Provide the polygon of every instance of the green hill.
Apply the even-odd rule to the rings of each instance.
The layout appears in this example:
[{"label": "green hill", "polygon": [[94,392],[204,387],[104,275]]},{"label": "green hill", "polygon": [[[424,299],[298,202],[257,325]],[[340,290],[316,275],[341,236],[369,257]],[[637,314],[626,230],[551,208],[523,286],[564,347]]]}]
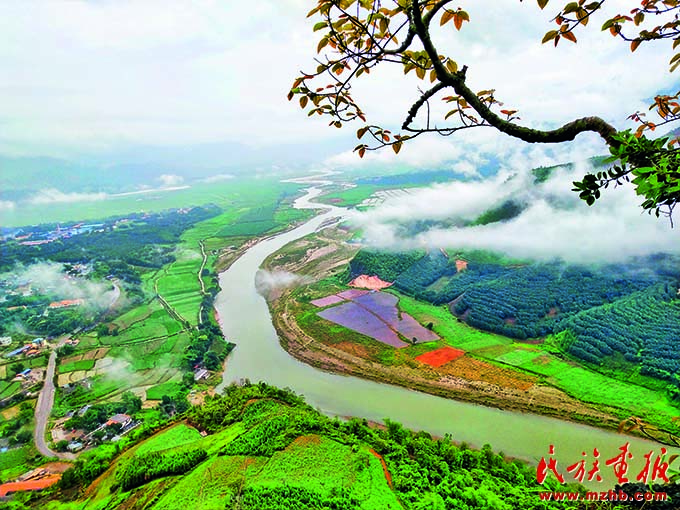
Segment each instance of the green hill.
[{"label": "green hill", "polygon": [[[370,426],[366,421],[355,419],[344,421],[322,415],[293,393],[261,383],[257,385],[230,386],[222,397],[209,398],[203,406],[191,408],[182,421],[162,430],[111,458],[103,450],[86,452],[50,493],[34,494],[25,507],[52,510],[144,509],[149,510],[190,509],[194,510],[233,509],[249,510],[336,509],[497,509],[501,510],[546,508],[539,498],[534,469],[517,461],[509,461],[486,446],[480,451],[452,443],[450,438],[434,439],[425,432],[414,433],[388,420],[385,426]],[[573,503],[551,502],[550,509],[576,508]]]}]

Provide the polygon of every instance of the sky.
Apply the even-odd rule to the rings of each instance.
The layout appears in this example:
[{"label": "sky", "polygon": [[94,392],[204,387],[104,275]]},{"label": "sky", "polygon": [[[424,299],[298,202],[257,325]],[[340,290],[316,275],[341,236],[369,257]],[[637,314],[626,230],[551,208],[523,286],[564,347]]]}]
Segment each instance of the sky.
[{"label": "sky", "polygon": [[[70,156],[141,144],[162,147],[230,142],[261,148],[290,144],[331,142],[332,149],[320,164],[334,167],[364,164],[348,151],[356,145],[353,128],[339,130],[327,127],[327,120],[309,117],[285,98],[292,81],[302,69],[312,69],[318,35],[311,31],[314,20],[306,19],[306,12],[316,3],[312,0],[260,0],[244,5],[233,0],[206,1],[80,0],[51,1],[13,0],[0,2],[0,154]],[[643,44],[632,56],[626,45],[599,31],[603,15],[579,35],[579,44],[540,45],[541,36],[554,26],[549,23],[556,7],[540,11],[533,1],[504,0],[460,1],[459,5],[468,10],[472,21],[457,33],[451,24],[433,31],[438,48],[468,67],[468,83],[474,88],[493,88],[507,107],[518,109],[523,123],[537,127],[553,127],[582,115],[599,115],[622,128],[627,115],[646,106],[651,95],[675,83],[667,68],[668,53]],[[356,84],[355,95],[362,103],[370,121],[390,126],[400,124],[408,108],[417,96],[418,81],[395,68],[375,72]],[[527,149],[490,129],[445,139],[431,137],[402,150],[403,164],[430,165],[466,154],[458,163],[461,170],[474,168],[474,153],[481,149],[509,153]],[[570,151],[601,153],[605,146],[594,136],[585,135],[572,145]],[[392,162],[391,150],[370,156],[366,160]],[[609,0],[614,6],[631,4],[620,0]]]},{"label": "sky", "polygon": [[[313,69],[319,35],[311,31],[316,20],[305,18],[315,0],[259,0],[245,4],[231,0],[63,0],[9,0],[0,3],[0,156],[50,156],[76,160],[100,156],[104,162],[118,154],[146,158],[136,162],[146,168],[160,155],[181,165],[224,158],[225,150],[212,152],[208,149],[225,146],[231,167],[259,155],[258,171],[277,171],[299,158],[305,158],[305,170],[361,171],[377,165],[405,168],[447,169],[474,177],[484,165],[494,166],[497,176],[467,184],[456,183],[423,190],[354,218],[375,246],[478,246],[536,258],[608,259],[658,250],[677,251],[668,221],[643,214],[631,187],[610,192],[593,209],[583,205],[570,190],[572,181],[588,170],[580,163],[575,174],[561,172],[531,196],[526,195],[528,170],[607,153],[606,146],[596,134],[582,134],[573,142],[551,146],[526,144],[490,129],[469,130],[449,137],[424,136],[406,144],[398,156],[388,148],[359,159],[353,150],[357,125],[339,130],[328,126],[327,118],[310,117],[286,97],[293,80],[304,70]],[[644,44],[632,55],[627,45],[599,30],[607,11],[592,20],[588,29],[577,32],[579,43],[540,44],[560,2],[553,2],[542,12],[533,0],[459,0],[471,19],[459,33],[451,25],[433,27],[432,36],[439,51],[468,66],[467,84],[476,90],[494,88],[505,108],[517,109],[524,125],[548,130],[585,115],[598,115],[620,129],[633,126],[626,116],[647,107],[655,93],[677,89],[677,77],[668,71],[669,48]],[[397,130],[424,83],[395,66],[375,70],[356,82],[353,93],[371,122]],[[427,230],[415,239],[399,238],[400,222],[441,218],[443,214],[471,219],[503,197],[514,197],[529,206],[512,222],[469,229]],[[102,199],[101,189],[79,194],[65,185],[37,191],[31,204]],[[178,187],[191,181],[186,173],[159,169],[152,187]],[[608,0],[609,13],[632,6],[632,0]],[[17,207],[12,200],[0,200],[0,212]],[[443,104],[433,104],[433,114],[444,113]],[[215,173],[218,178],[230,178],[231,169]],[[276,153],[268,167],[261,157]],[[508,184],[504,179],[515,173],[517,177]],[[174,153],[179,147],[197,149]]]}]

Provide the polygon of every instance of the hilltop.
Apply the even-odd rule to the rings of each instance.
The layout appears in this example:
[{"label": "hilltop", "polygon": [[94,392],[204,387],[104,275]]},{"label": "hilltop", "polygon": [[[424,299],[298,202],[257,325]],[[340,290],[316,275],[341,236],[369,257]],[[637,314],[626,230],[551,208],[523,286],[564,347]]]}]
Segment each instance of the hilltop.
[{"label": "hilltop", "polygon": [[[224,394],[188,411],[183,419],[125,450],[116,457],[107,458],[107,451],[95,450],[82,456],[50,493],[35,494],[25,507],[51,510],[160,509],[191,508],[197,510],[228,509],[425,509],[463,508],[524,509],[543,508],[533,468],[493,452],[489,445],[477,450],[453,443],[450,437],[435,439],[425,432],[414,433],[387,419],[385,426],[372,426],[364,420],[354,419],[346,421],[323,416],[293,393],[260,383],[256,385],[229,386]],[[574,503],[551,502],[550,508],[577,508]],[[543,489],[556,487],[549,479]]]}]

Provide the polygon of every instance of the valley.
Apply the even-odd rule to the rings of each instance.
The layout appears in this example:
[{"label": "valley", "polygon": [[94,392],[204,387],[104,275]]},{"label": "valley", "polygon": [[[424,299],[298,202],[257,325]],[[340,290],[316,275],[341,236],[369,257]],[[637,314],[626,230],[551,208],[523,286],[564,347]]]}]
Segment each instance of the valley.
[{"label": "valley", "polygon": [[[236,345],[226,361],[223,381],[215,390],[228,391],[228,382],[266,381],[304,394],[309,403],[334,416],[361,416],[380,423],[386,416],[414,429],[452,437],[478,447],[487,442],[511,456],[531,460],[545,454],[546,445],[537,443],[529,437],[548,437],[559,448],[557,456],[567,462],[574,444],[592,445],[609,455],[620,446],[621,436],[561,421],[565,419],[613,429],[630,415],[645,416],[655,439],[665,440],[655,427],[667,427],[674,408],[664,401],[663,393],[597,374],[562,356],[556,344],[518,341],[469,326],[453,315],[449,308],[415,299],[391,286],[375,294],[346,295],[344,303],[370,296],[394,296],[383,313],[395,314],[428,334],[420,341],[393,330],[401,338],[398,349],[317,317],[317,312],[337,303],[347,290],[353,263],[367,270],[360,246],[354,240],[356,233],[337,221],[346,213],[334,207],[297,228],[260,241],[244,236],[241,247],[224,246],[232,239],[206,236],[221,224],[219,218],[204,220],[186,231],[173,253],[175,259],[156,271],[144,274],[140,284],[158,297],[115,318],[108,318],[96,332],[79,333],[59,365],[58,386],[76,388],[58,399],[56,414],[96,403],[92,410],[107,418],[118,411],[144,424],[111,449],[104,438],[102,446],[84,451],[86,458],[114,454],[146,433],[186,415],[185,395],[193,403],[209,402],[221,371],[207,358],[224,356]],[[114,367],[128,374],[123,387],[99,376]],[[501,423],[514,432],[510,438],[495,428],[469,427],[469,423]],[[404,271],[421,258],[420,254],[403,263],[389,262],[390,271]],[[627,441],[641,452],[654,444],[628,436]],[[211,336],[218,322],[228,343]],[[420,361],[445,350],[443,362]],[[467,255],[468,263],[455,265],[464,271],[474,267],[474,257]],[[227,267],[219,276],[219,290],[210,268]],[[262,262],[266,272],[256,276],[257,288],[249,283]],[[273,325],[268,320],[267,305],[259,293],[269,296]],[[295,206],[308,209],[319,206],[300,199]],[[443,399],[399,389],[394,385],[447,398]],[[213,297],[217,314],[212,316],[206,296]],[[330,391],[341,386],[350,400]],[[388,280],[395,275],[371,271]],[[325,371],[354,376],[336,378]],[[181,360],[192,359],[189,372]],[[639,469],[640,459],[633,459],[631,466]],[[451,413],[467,417],[451,421]],[[536,414],[559,417],[557,422]],[[127,408],[114,403],[122,398]],[[523,441],[522,431],[531,432]],[[306,364],[295,363],[291,355]],[[309,199],[319,193],[312,189]]]}]

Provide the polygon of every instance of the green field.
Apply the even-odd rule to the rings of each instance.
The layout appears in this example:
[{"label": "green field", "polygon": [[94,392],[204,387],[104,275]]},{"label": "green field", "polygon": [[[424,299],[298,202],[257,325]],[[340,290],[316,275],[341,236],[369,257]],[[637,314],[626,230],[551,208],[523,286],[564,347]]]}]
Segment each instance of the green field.
[{"label": "green field", "polygon": [[4,381],[0,381],[0,399],[3,399],[12,395],[21,389],[21,384],[18,382]]},{"label": "green field", "polygon": [[79,361],[75,361],[59,365],[58,369],[58,373],[66,373],[81,370],[92,370],[95,365],[95,360],[81,360]]},{"label": "green field", "polygon": [[224,510],[226,501],[231,500],[237,490],[238,486],[243,483],[244,478],[254,476],[266,462],[264,458],[236,456],[233,457],[213,457],[199,466],[164,495],[154,507],[154,510],[174,510],[178,508],[190,508],[194,510]]},{"label": "green field", "polygon": [[533,345],[516,342],[509,338],[475,329],[457,320],[444,306],[438,307],[395,293],[400,296],[399,307],[422,323],[433,321],[434,329],[447,343],[488,361],[516,368],[542,377],[545,383],[552,385],[582,401],[599,405],[618,407],[630,415],[636,415],[653,422],[671,426],[671,417],[679,415],[678,407],[673,406],[664,391],[659,391],[606,376],[573,362],[562,359],[556,354],[545,349],[543,345]]},{"label": "green field", "polygon": [[399,307],[402,311],[411,315],[422,324],[433,323],[433,329],[448,345],[468,351],[499,345],[510,345],[513,341],[507,337],[475,329],[453,317],[445,306],[435,306],[409,297],[393,291],[399,298]]},{"label": "green field", "polygon": [[176,261],[165,268],[157,279],[157,288],[158,292],[174,310],[178,314],[192,325],[197,325],[199,309],[202,298],[200,284],[198,278],[202,260],[201,251],[190,250],[181,244],[175,252],[183,254],[183,258]]},{"label": "green field", "polygon": [[[385,482],[385,476],[380,461],[364,447],[358,453],[350,447],[327,438],[312,435],[301,437],[286,449],[275,453],[258,474],[249,481],[247,485],[252,487],[284,484],[301,485],[310,490],[321,493],[338,488],[344,487],[351,490],[362,503],[361,508],[378,510],[397,509],[401,507],[393,492]],[[309,477],[309,468],[314,465],[314,478]]]},{"label": "green field", "polygon": [[344,190],[323,195],[318,201],[342,207],[351,207],[356,206],[371,196],[374,192],[385,189],[389,189],[389,187],[383,186],[377,186],[364,185],[354,187]]},{"label": "green field", "polygon": [[281,183],[277,177],[264,178],[240,177],[227,181],[212,183],[194,183],[183,189],[154,191],[149,193],[118,196],[111,195],[102,200],[64,203],[30,204],[19,203],[17,207],[3,212],[3,226],[20,226],[42,223],[47,218],[55,222],[93,220],[115,216],[122,216],[135,212],[156,212],[168,209],[213,204],[223,208],[231,208],[234,204],[245,203],[258,204],[265,203],[272,195],[277,196],[280,190],[297,190],[303,186],[292,183]]},{"label": "green field", "polygon": [[168,395],[173,395],[182,389],[182,385],[175,382],[165,382],[165,383],[151,387],[146,391],[146,395],[147,399],[156,400],[160,400],[163,396]]},{"label": "green field", "polygon": [[36,453],[32,446],[27,445],[19,448],[13,448],[0,454],[0,480],[8,480],[13,479],[29,470],[31,467],[31,458],[35,456]]},{"label": "green field", "polygon": [[149,317],[153,312],[162,309],[161,305],[156,302],[158,301],[152,301],[151,303],[138,306],[118,317],[112,322],[122,330],[128,329],[133,324]]},{"label": "green field", "polygon": [[194,428],[182,423],[173,426],[165,431],[154,436],[140,445],[134,452],[134,455],[139,456],[156,451],[160,451],[183,446],[190,443],[200,440],[202,435]]}]

